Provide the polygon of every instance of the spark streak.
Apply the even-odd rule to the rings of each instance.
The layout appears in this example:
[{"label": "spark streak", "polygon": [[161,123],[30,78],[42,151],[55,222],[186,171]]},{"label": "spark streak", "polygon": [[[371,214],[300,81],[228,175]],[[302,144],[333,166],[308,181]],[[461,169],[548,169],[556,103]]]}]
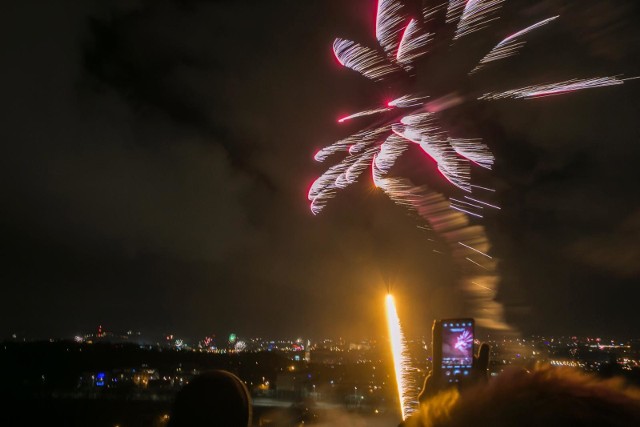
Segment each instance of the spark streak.
[{"label": "spark streak", "polygon": [[464,197],[474,202],[479,203],[488,207],[500,210],[501,208],[497,206],[493,205],[483,201],[479,200],[466,196]]},{"label": "spark streak", "polygon": [[491,169],[494,162],[494,157],[488,147],[478,139],[450,139],[450,144],[458,154],[472,161],[479,166],[487,169]]},{"label": "spark streak", "polygon": [[416,107],[421,105],[429,97],[423,96],[405,95],[389,102],[388,105],[390,107],[398,107],[403,108]]},{"label": "spark streak", "polygon": [[605,87],[624,84],[624,80],[614,77],[597,77],[599,78],[579,79],[574,79],[562,82],[540,85],[533,85],[517,89],[500,92],[493,92],[485,94],[478,98],[480,100],[496,100],[508,98],[521,99],[528,99],[549,96],[560,95],[581,90]]},{"label": "spark streak", "polygon": [[386,112],[392,109],[390,108],[382,108],[378,109],[366,110],[364,111],[352,114],[348,116],[343,117],[338,120],[338,123],[343,123],[349,120],[356,118],[368,116],[385,112]]},{"label": "spark streak", "polygon": [[526,43],[525,41],[520,41],[520,38],[526,34],[534,30],[543,26],[559,17],[559,15],[557,15],[534,24],[505,38],[492,49],[485,57],[481,59],[479,63],[469,74],[472,74],[478,71],[489,63],[495,61],[516,55],[518,52]]},{"label": "spark streak", "polygon": [[386,299],[386,315],[395,375],[402,418],[404,420],[416,410],[418,405],[415,387],[411,387],[412,381],[412,369],[407,345],[397,312],[394,299],[391,294],[387,294]]},{"label": "spark streak", "polygon": [[412,18],[403,33],[398,48],[396,58],[397,62],[401,64],[406,69],[411,69],[413,61],[425,53],[425,47],[428,43],[430,39],[430,35],[426,33],[421,34],[421,30],[416,20]]},{"label": "spark streak", "polygon": [[[481,268],[487,269],[479,263],[473,260],[468,257],[465,258],[465,259],[475,265]],[[471,282],[473,283],[477,285],[475,282]],[[483,286],[479,285],[477,286],[481,286],[481,287]],[[487,289],[489,289],[488,287]]]},{"label": "spark streak", "polygon": [[467,214],[478,218],[483,218],[483,216],[481,215],[462,208],[454,204],[451,204],[451,208]]},{"label": "spark streak", "polygon": [[450,0],[447,7],[446,18],[446,23],[452,23],[459,19],[461,15],[466,2],[466,0]]},{"label": "spark streak", "polygon": [[456,199],[452,197],[451,196],[450,201],[466,205],[476,208],[481,209],[483,209],[483,207],[479,205],[474,204],[469,202]]},{"label": "spark streak", "polygon": [[460,245],[469,249],[490,259],[492,259],[493,258],[489,255],[479,250],[472,247],[461,242],[458,242]]},{"label": "spark streak", "polygon": [[453,39],[456,40],[473,32],[478,31],[486,27],[489,22],[497,18],[490,18],[501,6],[504,0],[467,0],[467,1],[459,21],[457,29]]},{"label": "spark streak", "polygon": [[492,289],[486,286],[481,285],[475,282],[470,282],[473,284],[481,288],[489,291],[494,292],[494,289]]},{"label": "spark streak", "polygon": [[375,51],[352,41],[338,38],[334,41],[333,48],[335,56],[341,65],[350,68],[368,78],[375,80],[381,80],[385,77],[400,70],[397,66],[387,61]]},{"label": "spark streak", "polygon": [[471,187],[480,189],[486,191],[490,192],[494,192],[497,190],[493,189],[471,184]]},{"label": "spark streak", "polygon": [[376,37],[380,45],[390,58],[397,58],[397,49],[402,23],[405,19],[404,15],[401,13],[403,6],[398,0],[378,0],[378,4],[376,18]]}]

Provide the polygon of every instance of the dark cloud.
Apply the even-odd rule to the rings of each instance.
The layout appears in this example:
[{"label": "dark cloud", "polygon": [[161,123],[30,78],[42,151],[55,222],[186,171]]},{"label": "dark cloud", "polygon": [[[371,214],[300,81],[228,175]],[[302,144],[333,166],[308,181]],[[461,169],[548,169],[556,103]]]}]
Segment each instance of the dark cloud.
[{"label": "dark cloud", "polygon": [[566,249],[569,254],[587,266],[594,266],[621,278],[637,278],[640,274],[640,266],[638,262],[640,258],[640,247],[638,243],[640,238],[640,212],[637,211],[621,223],[613,226],[613,230],[607,232],[599,233],[579,239]]},{"label": "dark cloud", "polygon": [[[67,22],[71,17],[62,14],[61,19],[48,21],[48,27],[40,29],[42,36],[24,53],[8,60],[19,74],[29,65],[28,73],[36,73],[35,78],[25,79],[18,75],[8,76],[5,80],[10,99],[21,102],[5,112],[4,136],[12,142],[5,173],[22,178],[13,189],[15,199],[11,206],[18,221],[25,215],[34,215],[38,225],[81,240],[85,236],[122,242],[128,249],[172,254],[189,258],[214,258],[248,244],[255,232],[247,215],[253,192],[260,192],[260,183],[243,171],[232,166],[229,153],[214,137],[198,129],[171,120],[161,111],[146,112],[133,105],[124,91],[92,86],[92,77],[83,66],[82,43],[92,35],[87,27]],[[69,24],[78,34],[64,34]],[[36,61],[30,65],[25,59]]]},{"label": "dark cloud", "polygon": [[[335,117],[376,101],[387,91],[335,66],[330,49],[333,36],[342,35],[371,43],[373,10],[370,2],[239,2],[166,0],[158,2],[63,2],[40,5],[21,3],[10,6],[2,17],[0,86],[3,102],[0,135],[5,144],[1,167],[3,251],[2,283],[10,292],[2,307],[2,334],[16,329],[32,334],[69,334],[102,322],[114,328],[135,327],[154,332],[177,330],[191,335],[232,329],[247,334],[374,334],[381,329],[379,297],[392,282],[402,303],[411,308],[406,323],[417,332],[428,330],[432,317],[461,314],[460,296],[451,288],[456,276],[449,261],[434,254],[426,234],[417,230],[415,219],[363,183],[342,194],[316,219],[309,213],[304,193],[321,168],[312,161],[314,151],[349,131],[335,126]],[[601,327],[592,317],[589,324],[580,323],[600,302],[601,281],[606,279],[616,293],[606,295],[611,304],[610,329],[626,323],[635,315],[619,296],[637,286],[638,272],[632,261],[635,217],[639,201],[633,186],[636,175],[632,159],[638,156],[637,85],[541,100],[464,106],[449,119],[456,130],[485,138],[497,154],[497,167],[493,178],[503,210],[487,220],[502,278],[501,296],[510,319],[525,331],[540,329],[584,330]],[[532,42],[511,67],[498,68],[476,82],[517,86],[525,75],[553,81],[575,72],[638,75],[633,42],[639,36],[631,19],[619,19],[638,10],[631,2],[593,14],[597,1],[581,8],[564,2],[545,2],[537,10],[512,1],[494,36],[559,9],[563,12],[562,26]],[[578,292],[580,300],[566,320],[558,315]],[[463,46],[461,55],[483,51],[472,42]],[[446,66],[438,78],[448,83]],[[490,31],[483,43],[491,46]],[[569,50],[575,60],[565,61]]]}]

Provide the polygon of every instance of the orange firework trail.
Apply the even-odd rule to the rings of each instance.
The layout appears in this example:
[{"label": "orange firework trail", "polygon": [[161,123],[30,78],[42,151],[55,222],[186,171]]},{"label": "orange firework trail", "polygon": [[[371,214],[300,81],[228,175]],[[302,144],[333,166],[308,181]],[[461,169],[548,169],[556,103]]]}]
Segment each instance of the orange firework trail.
[{"label": "orange firework trail", "polygon": [[387,294],[386,299],[386,314],[391,350],[393,358],[394,371],[397,385],[401,414],[403,420],[417,409],[418,403],[416,398],[417,392],[414,381],[414,374],[405,337],[401,327],[400,321],[397,312],[394,299],[391,294]]}]

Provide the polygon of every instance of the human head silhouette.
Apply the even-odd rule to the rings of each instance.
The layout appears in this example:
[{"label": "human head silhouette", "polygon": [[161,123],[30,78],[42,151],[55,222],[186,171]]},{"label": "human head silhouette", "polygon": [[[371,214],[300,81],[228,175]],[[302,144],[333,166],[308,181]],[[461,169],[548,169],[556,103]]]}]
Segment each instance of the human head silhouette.
[{"label": "human head silhouette", "polygon": [[206,427],[213,426],[236,427],[247,427],[251,425],[252,409],[249,392],[243,382],[235,375],[227,371],[217,370],[196,376],[178,393],[175,399],[169,424],[170,427]]},{"label": "human head silhouette", "polygon": [[640,426],[640,390],[626,386],[621,379],[604,380],[572,369],[553,368],[548,366],[538,368],[530,372],[520,369],[511,369],[490,380],[462,390],[450,388],[422,401],[419,411],[403,425],[409,427],[509,427],[513,426],[530,427],[613,427]]}]

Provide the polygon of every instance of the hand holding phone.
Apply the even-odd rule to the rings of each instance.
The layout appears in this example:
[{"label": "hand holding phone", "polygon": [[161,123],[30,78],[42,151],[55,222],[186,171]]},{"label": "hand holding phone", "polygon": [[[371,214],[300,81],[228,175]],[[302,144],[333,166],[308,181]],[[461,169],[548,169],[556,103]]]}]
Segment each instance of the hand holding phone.
[{"label": "hand holding phone", "polygon": [[[434,369],[438,366],[442,381],[449,383],[457,383],[472,376],[474,365],[473,361],[474,357],[474,323],[473,319],[444,319],[439,322],[438,327],[440,331],[439,345],[440,351],[439,364],[434,356]],[[434,342],[434,351],[436,347],[436,342]]]},{"label": "hand holding phone", "polygon": [[465,386],[479,381],[486,380],[489,360],[489,345],[483,344],[479,347],[478,356],[474,355],[473,346],[475,338],[473,319],[444,319],[434,321],[432,339],[433,369],[430,375],[426,378],[423,389],[419,396],[419,401],[422,401],[444,389],[454,386]]}]

